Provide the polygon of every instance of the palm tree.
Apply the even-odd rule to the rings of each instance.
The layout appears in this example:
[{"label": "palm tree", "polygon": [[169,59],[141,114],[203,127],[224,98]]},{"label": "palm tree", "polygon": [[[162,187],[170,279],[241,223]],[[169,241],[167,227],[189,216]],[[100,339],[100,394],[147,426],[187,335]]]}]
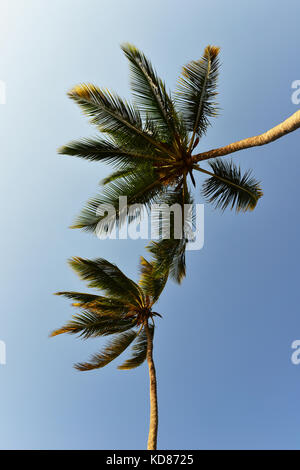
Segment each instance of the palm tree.
[{"label": "palm tree", "polygon": [[[69,97],[76,102],[91,119],[91,121],[104,136],[74,141],[59,149],[59,153],[81,157],[88,160],[109,163],[115,167],[115,171],[103,181],[104,188],[100,194],[89,200],[72,227],[91,231],[103,230],[101,223],[104,216],[96,214],[100,204],[110,204],[115,207],[118,223],[123,221],[119,212],[119,196],[127,196],[128,204],[143,203],[148,209],[153,202],[163,203],[174,197],[174,193],[181,204],[190,198],[190,184],[196,185],[194,175],[195,171],[205,176],[202,188],[202,196],[210,203],[223,210],[228,207],[240,211],[253,210],[263,193],[259,183],[251,175],[250,170],[244,173],[231,161],[225,161],[218,158],[245,148],[267,144],[300,127],[300,110],[281,124],[259,136],[253,137],[216,149],[196,154],[196,148],[202,136],[206,134],[212,118],[218,115],[218,107],[215,101],[219,68],[219,47],[207,46],[201,59],[189,63],[183,68],[174,97],[167,90],[164,82],[160,79],[146,56],[131,44],[123,44],[122,49],[129,62],[131,71],[131,85],[134,97],[134,105],[129,104],[117,95],[91,84],[82,84],[75,87],[69,92]],[[157,252],[166,254],[171,251],[177,255],[172,258],[172,272],[176,272],[178,276],[173,276],[179,283],[184,276],[185,271],[183,255],[185,243],[172,238],[168,242],[164,240],[149,247],[157,262]],[[181,266],[175,265],[179,259]],[[207,160],[208,167],[204,167]]]},{"label": "palm tree", "polygon": [[148,450],[155,450],[157,445],[158,418],[157,387],[156,374],[153,356],[154,317],[162,317],[159,313],[153,311],[153,306],[158,300],[167,280],[167,276],[159,277],[153,275],[154,265],[141,257],[141,275],[139,285],[130,279],[115,265],[103,259],[90,260],[76,257],[70,260],[70,265],[83,280],[88,281],[88,287],[99,289],[104,292],[105,296],[74,292],[58,292],[57,295],[64,296],[75,301],[72,305],[80,309],[81,313],[74,316],[67,324],[51,333],[52,337],[65,333],[76,334],[85,339],[92,337],[96,337],[113,335],[113,339],[109,342],[103,350],[91,357],[90,361],[75,364],[75,368],[80,371],[88,371],[104,367],[115,359],[132,344],[132,355],[117,368],[124,370],[132,369],[138,367],[147,359],[150,382],[150,420],[148,442]]}]

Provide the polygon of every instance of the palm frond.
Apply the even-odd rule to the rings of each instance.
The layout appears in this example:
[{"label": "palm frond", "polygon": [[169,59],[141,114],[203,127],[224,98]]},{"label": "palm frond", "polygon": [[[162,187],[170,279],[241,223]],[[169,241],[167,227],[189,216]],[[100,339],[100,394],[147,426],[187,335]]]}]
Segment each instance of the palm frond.
[{"label": "palm frond", "polygon": [[[159,176],[151,165],[143,165],[135,169],[134,173],[123,175],[118,174],[119,177],[107,184],[101,194],[89,200],[75,221],[72,228],[82,228],[88,231],[94,232],[98,235],[111,231],[117,222],[118,225],[126,220],[126,214],[119,211],[119,207],[120,197],[127,196],[127,205],[132,205],[137,203],[144,204],[146,208],[152,203],[156,195],[162,191],[162,185]],[[111,213],[111,217],[109,214],[99,215],[99,207],[105,207],[105,205],[115,209]]]},{"label": "palm frond", "polygon": [[90,358],[89,362],[81,363],[75,365],[76,370],[85,371],[102,368],[118,357],[122,353],[123,353],[136,337],[137,332],[133,330],[118,335],[111,341],[107,345],[104,350]]},{"label": "palm frond", "polygon": [[78,257],[74,257],[69,262],[72,268],[74,269],[81,279],[88,281],[88,286],[92,288],[96,288],[104,291],[108,295],[115,299],[130,303],[137,306],[141,304],[143,297],[143,293],[137,284],[126,276],[117,266],[104,259],[100,258],[94,260],[90,260]]},{"label": "palm frond", "polygon": [[66,145],[59,148],[57,153],[61,154],[80,157],[87,160],[94,161],[99,161],[107,163],[120,167],[125,168],[129,165],[137,165],[145,161],[155,161],[156,159],[155,155],[147,154],[145,152],[145,144],[142,152],[133,148],[130,152],[127,145],[126,148],[120,148],[111,141],[107,139],[99,138],[87,138],[76,141],[73,141]]},{"label": "palm frond", "polygon": [[[168,275],[179,284],[185,276],[186,270],[186,259],[185,255],[186,245],[189,240],[189,230],[193,224],[193,219],[189,220],[190,213],[185,208],[193,203],[193,199],[187,187],[183,184],[178,190],[168,189],[160,200],[160,205],[153,207],[151,215],[151,222],[157,237],[159,241],[152,241],[147,248],[153,257],[152,263],[155,268],[153,274],[155,278],[162,279]],[[165,206],[166,210],[160,210]],[[174,206],[174,212],[170,211]]]},{"label": "palm frond", "polygon": [[169,187],[165,189],[165,191],[160,193],[158,198],[154,200],[155,204],[152,206],[151,217],[151,227],[152,231],[156,236],[156,238],[160,237],[179,236],[184,233],[184,225],[185,221],[184,218],[187,217],[185,210],[185,205],[193,205],[193,198],[188,188],[184,186],[183,180],[179,181],[178,188]]},{"label": "palm frond", "polygon": [[131,75],[131,86],[138,105],[143,115],[148,117],[155,122],[164,138],[168,143],[172,142],[176,133],[176,129],[174,125],[176,121],[173,118],[175,111],[171,98],[167,92],[164,83],[157,75],[153,68],[151,63],[141,51],[131,44],[126,43],[122,45],[122,49],[130,63]]},{"label": "palm frond", "polygon": [[141,276],[139,282],[139,284],[142,288],[145,295],[151,297],[154,304],[157,301],[161,294],[164,288],[168,278],[168,274],[164,271],[161,276],[157,276],[157,272],[154,264],[148,261],[143,257],[141,255],[140,262],[140,268]]},{"label": "palm frond", "polygon": [[91,117],[91,123],[96,124],[101,132],[118,132],[140,141],[155,148],[160,148],[160,144],[156,140],[154,135],[144,129],[142,119],[140,115],[136,109],[123,100],[117,95],[101,89],[91,84],[82,84],[73,88],[67,95],[76,102],[81,107],[85,114]]},{"label": "palm frond", "polygon": [[162,239],[158,241],[153,241],[147,246],[148,251],[152,254],[155,267],[154,276],[162,279],[166,276],[170,276],[175,282],[180,283],[186,274],[186,259],[185,255],[186,245],[186,238],[178,239],[171,238],[169,239]]},{"label": "palm frond", "polygon": [[[137,337],[132,348],[132,356],[123,363],[122,365],[118,366],[118,369],[123,370],[127,370],[135,368],[141,365],[145,361],[147,354],[147,345],[148,343],[145,328],[143,328]],[[149,332],[153,340],[154,332],[154,326],[149,324]]]},{"label": "palm frond", "polygon": [[208,202],[213,203],[215,207],[223,210],[230,206],[230,210],[235,207],[237,212],[242,211],[244,212],[255,208],[259,199],[263,194],[261,190],[260,185],[251,175],[251,171],[247,171],[243,176],[241,173],[240,167],[235,166],[232,161],[223,161],[218,159],[209,163],[213,173],[200,169],[205,173],[211,175],[203,184],[202,194],[206,198]]},{"label": "palm frond", "polygon": [[64,291],[62,292],[58,292],[54,294],[56,295],[63,296],[71,300],[74,300],[79,302],[83,304],[92,302],[96,301],[100,299],[105,297],[101,297],[97,295],[82,293],[71,291]]},{"label": "palm frond", "polygon": [[217,115],[218,110],[214,101],[216,94],[216,88],[218,75],[219,61],[218,62],[219,47],[207,46],[204,52],[202,59],[191,62],[183,67],[182,75],[179,80],[179,85],[177,95],[177,101],[184,118],[187,129],[193,133],[191,142],[192,146],[195,133],[201,137],[205,133],[209,124],[209,118]]},{"label": "palm frond", "polygon": [[134,166],[129,166],[124,169],[118,170],[112,173],[108,176],[104,178],[101,182],[102,185],[105,185],[114,181],[118,179],[129,177],[136,171],[136,167]]},{"label": "palm frond", "polygon": [[77,301],[71,305],[89,311],[94,312],[99,315],[106,314],[119,315],[123,315],[127,313],[131,310],[132,306],[127,302],[107,297],[100,296],[89,294],[74,292],[59,292],[55,295],[61,295],[65,297]]},{"label": "palm frond", "polygon": [[106,336],[109,335],[126,331],[136,325],[136,318],[126,318],[115,315],[100,315],[97,313],[86,311],[78,315],[73,315],[72,320],[62,327],[52,332],[50,336],[53,337],[64,333],[73,334],[77,334],[85,339],[92,337]]},{"label": "palm frond", "polygon": [[[143,123],[143,131],[150,137],[150,141],[147,141],[132,134],[125,133],[117,130],[105,131],[109,139],[118,147],[124,149],[128,152],[134,154],[151,156],[154,159],[170,160],[175,157],[170,156],[170,145],[161,141],[161,137],[159,134],[159,130],[153,121],[148,118]],[[155,139],[156,144],[151,143]]]}]

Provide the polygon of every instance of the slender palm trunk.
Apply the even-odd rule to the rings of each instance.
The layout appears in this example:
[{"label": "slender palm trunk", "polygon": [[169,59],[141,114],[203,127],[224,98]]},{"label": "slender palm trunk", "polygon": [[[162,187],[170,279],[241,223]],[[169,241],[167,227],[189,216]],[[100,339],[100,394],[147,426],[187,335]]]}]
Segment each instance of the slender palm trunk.
[{"label": "slender palm trunk", "polygon": [[157,446],[158,419],[157,389],[156,374],[155,367],[153,359],[153,336],[149,330],[148,321],[145,326],[147,337],[147,361],[149,370],[150,388],[150,419],[149,430],[147,450],[156,450]]},{"label": "slender palm trunk", "polygon": [[222,147],[198,154],[193,157],[194,163],[201,161],[230,154],[240,150],[246,149],[251,147],[260,146],[270,143],[287,134],[294,131],[300,127],[300,111],[297,111],[283,122],[262,134],[241,140]]}]

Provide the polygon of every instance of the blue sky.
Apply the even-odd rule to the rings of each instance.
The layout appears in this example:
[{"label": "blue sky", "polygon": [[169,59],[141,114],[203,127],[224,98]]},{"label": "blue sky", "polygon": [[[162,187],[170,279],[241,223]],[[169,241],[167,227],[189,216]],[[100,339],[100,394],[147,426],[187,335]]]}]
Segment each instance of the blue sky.
[{"label": "blue sky", "polygon": [[[72,139],[96,133],[65,94],[74,84],[86,81],[112,89],[125,97],[130,98],[128,68],[119,46],[124,41],[132,42],[146,53],[170,88],[174,88],[182,64],[200,57],[206,44],[220,45],[222,65],[219,86],[221,113],[199,146],[200,150],[215,147],[262,132],[283,120],[298,109],[291,101],[292,81],[300,79],[298,56],[300,2],[243,1],[113,0],[54,0],[50,2],[35,0],[2,0],[0,7],[0,79],[6,83],[7,103],[0,106],[1,208],[1,287],[0,340],[6,342],[8,363],[0,368],[0,448],[8,449],[144,449],[148,424],[148,373],[145,365],[134,371],[118,371],[113,363],[105,369],[84,374],[73,370],[72,363],[85,359],[102,345],[102,340],[81,341],[73,337],[48,338],[49,332],[71,316],[70,303],[51,294],[59,290],[86,290],[65,262],[70,256],[105,257],[136,279],[139,255],[143,252],[144,241],[100,241],[91,235],[68,228],[85,201],[96,192],[98,183],[109,170],[105,166],[55,154],[57,148]],[[158,323],[155,341],[160,413],[159,449],[299,449],[299,409],[300,367],[291,363],[291,343],[300,337],[299,296],[299,130],[268,146],[244,151],[232,156],[243,169],[251,168],[262,184],[264,195],[254,212],[249,214],[221,213],[205,205],[205,244],[201,251],[188,253],[188,275],[180,288],[170,281],[158,305],[164,316]],[[197,203],[202,201],[198,184]]]}]

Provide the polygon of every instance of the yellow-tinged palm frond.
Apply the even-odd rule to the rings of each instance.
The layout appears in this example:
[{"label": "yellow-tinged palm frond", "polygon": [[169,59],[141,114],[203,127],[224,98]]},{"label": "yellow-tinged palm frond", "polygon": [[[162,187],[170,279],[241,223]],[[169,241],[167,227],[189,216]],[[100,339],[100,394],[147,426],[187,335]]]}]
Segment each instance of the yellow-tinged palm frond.
[{"label": "yellow-tinged palm frond", "polygon": [[102,314],[101,316],[99,311],[93,312],[86,310],[81,314],[73,316],[71,321],[62,327],[52,332],[50,336],[53,337],[64,333],[73,334],[77,334],[86,339],[92,337],[105,336],[129,330],[136,325],[136,318],[128,318],[119,314]]},{"label": "yellow-tinged palm frond", "polygon": [[130,139],[133,138],[141,144],[144,143],[148,148],[149,146],[153,149],[158,149],[162,148],[159,142],[159,136],[152,132],[148,131],[143,124],[142,118],[137,110],[117,95],[91,84],[82,84],[74,87],[67,95],[76,102],[87,115],[91,117],[91,123],[97,125],[100,131],[105,133],[118,132],[126,136]]},{"label": "yellow-tinged palm frond", "polygon": [[95,312],[99,315],[105,314],[120,315],[124,315],[129,313],[133,306],[128,303],[128,299],[122,300],[95,295],[83,293],[73,292],[59,292],[55,294],[77,301],[73,303],[72,302],[72,306],[80,308],[87,311]]}]

